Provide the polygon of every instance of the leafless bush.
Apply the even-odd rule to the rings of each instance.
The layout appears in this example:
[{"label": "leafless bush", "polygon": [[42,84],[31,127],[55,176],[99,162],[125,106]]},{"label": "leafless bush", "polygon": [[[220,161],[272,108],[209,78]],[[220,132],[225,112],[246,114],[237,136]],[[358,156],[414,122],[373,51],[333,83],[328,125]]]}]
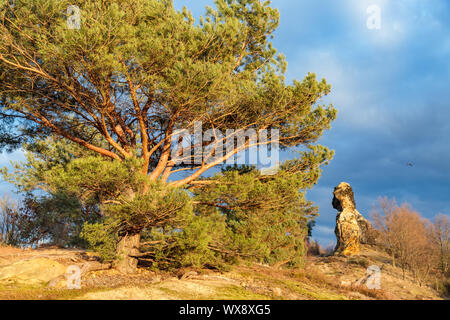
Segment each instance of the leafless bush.
[{"label": "leafless bush", "polygon": [[334,251],[335,244],[331,243],[325,247],[321,245],[316,241],[312,240],[306,244],[308,249],[307,254],[310,256],[325,256],[332,255]]},{"label": "leafless bush", "polygon": [[331,242],[323,249],[324,255],[328,256],[329,255],[333,255],[335,247],[336,247],[336,244],[332,242]]},{"label": "leafless bush", "polygon": [[20,240],[20,230],[19,221],[20,217],[18,208],[17,203],[12,200],[7,196],[2,197],[4,198],[0,198],[0,243],[8,245],[18,245]]},{"label": "leafless bush", "polygon": [[432,227],[429,221],[423,218],[406,203],[399,207],[394,201],[384,198],[379,200],[379,206],[372,214],[375,228],[380,232],[380,236],[379,240],[382,246],[391,254],[394,266],[397,264],[402,268],[404,278],[406,271],[410,271],[417,282],[421,285],[428,277],[430,273],[437,264],[436,244],[432,241],[431,233]]},{"label": "leafless bush", "polygon": [[439,263],[438,267],[443,276],[450,277],[450,268],[449,270],[450,262],[450,223],[449,219],[447,215],[439,214],[435,218],[430,228],[430,235],[433,243],[437,251],[438,259]]},{"label": "leafless bush", "polygon": [[321,254],[321,247],[320,245],[317,241],[313,240],[312,240],[307,243],[307,255],[310,256],[320,256]]}]

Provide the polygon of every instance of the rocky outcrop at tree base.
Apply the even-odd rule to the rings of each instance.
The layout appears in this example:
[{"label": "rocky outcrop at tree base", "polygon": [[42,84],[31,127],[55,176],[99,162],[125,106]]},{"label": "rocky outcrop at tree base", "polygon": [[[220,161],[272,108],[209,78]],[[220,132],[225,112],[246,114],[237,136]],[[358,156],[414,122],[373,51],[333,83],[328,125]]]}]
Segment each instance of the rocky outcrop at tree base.
[{"label": "rocky outcrop at tree base", "polygon": [[348,183],[342,182],[335,188],[333,193],[334,195],[332,203],[333,206],[338,212],[336,219],[336,225],[335,232],[337,239],[337,244],[335,250],[335,254],[339,254],[347,256],[358,254],[360,244],[375,244],[375,232],[371,225],[356,209],[353,190]]},{"label": "rocky outcrop at tree base", "polygon": [[47,258],[37,257],[39,258],[18,261],[9,265],[0,267],[0,283],[11,283],[33,285],[37,285],[44,284],[57,277],[65,274],[67,268],[68,267],[58,262]]}]

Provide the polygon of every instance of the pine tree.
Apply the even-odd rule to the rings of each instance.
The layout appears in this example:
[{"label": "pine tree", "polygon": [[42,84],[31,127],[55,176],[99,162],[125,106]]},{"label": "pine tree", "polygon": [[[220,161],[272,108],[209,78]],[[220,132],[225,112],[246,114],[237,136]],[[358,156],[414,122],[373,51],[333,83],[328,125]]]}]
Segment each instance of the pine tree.
[{"label": "pine tree", "polygon": [[[137,263],[135,256],[141,234],[148,223],[155,227],[171,223],[177,216],[173,211],[167,212],[164,221],[157,217],[164,202],[182,201],[182,207],[189,211],[190,204],[183,189],[197,184],[204,173],[233,156],[235,151],[227,153],[210,162],[203,162],[180,178],[176,173],[187,168],[172,159],[172,140],[177,129],[193,129],[196,123],[203,122],[202,131],[234,129],[280,129],[279,142],[283,148],[313,145],[336,117],[336,110],[331,106],[319,105],[320,99],[331,91],[325,80],[317,81],[314,74],[308,74],[304,80],[287,84],[284,76],[287,65],[285,59],[272,47],[271,40],[279,22],[279,12],[271,7],[269,1],[249,0],[216,0],[216,9],[209,8],[197,23],[188,10],[177,11],[170,0],[17,0],[0,2],[0,145],[11,148],[24,142],[31,143],[42,135],[54,135],[74,143],[108,160],[107,166],[94,157],[84,158],[54,176],[55,182],[62,181],[76,192],[105,188],[100,194],[102,203],[108,204],[104,214],[118,215],[125,220],[120,224],[117,268],[125,272],[133,272]],[[80,7],[81,17],[80,29],[68,28],[68,5]],[[317,157],[330,155],[326,148],[315,148]],[[216,141],[211,141],[205,148],[214,148]],[[241,149],[249,149],[248,140]]]}]

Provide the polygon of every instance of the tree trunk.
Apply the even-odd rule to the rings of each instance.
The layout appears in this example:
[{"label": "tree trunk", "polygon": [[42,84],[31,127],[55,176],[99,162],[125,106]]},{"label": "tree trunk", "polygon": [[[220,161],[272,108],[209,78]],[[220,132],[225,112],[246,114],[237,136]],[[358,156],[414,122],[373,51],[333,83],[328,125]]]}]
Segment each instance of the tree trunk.
[{"label": "tree trunk", "polygon": [[114,268],[123,273],[128,274],[136,273],[137,269],[138,259],[135,257],[139,254],[140,238],[140,233],[135,234],[126,234],[122,236],[118,244],[117,249],[117,258],[114,264]]}]

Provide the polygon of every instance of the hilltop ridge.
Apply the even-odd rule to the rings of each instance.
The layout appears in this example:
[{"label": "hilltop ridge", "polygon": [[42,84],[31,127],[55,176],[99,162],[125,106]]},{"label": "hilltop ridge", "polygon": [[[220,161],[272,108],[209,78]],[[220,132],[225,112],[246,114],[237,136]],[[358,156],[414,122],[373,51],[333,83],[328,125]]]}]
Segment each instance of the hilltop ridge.
[{"label": "hilltop ridge", "polygon": [[[125,300],[206,300],[210,299],[233,300],[237,299],[250,300],[377,300],[435,300],[442,299],[434,289],[426,286],[420,286],[414,283],[408,274],[403,280],[401,270],[392,266],[389,256],[368,246],[363,246],[359,255],[350,258],[334,256],[309,256],[304,269],[278,269],[258,264],[245,264],[233,267],[228,271],[219,272],[211,270],[185,269],[174,272],[155,272],[141,267],[136,275],[124,275],[115,270],[91,271],[83,276],[80,290],[67,290],[65,281],[61,277],[69,265],[79,265],[95,259],[95,255],[81,250],[71,250],[51,248],[24,250],[7,247],[0,248],[0,299],[42,299]],[[364,282],[367,268],[372,265],[377,265],[381,270],[381,290],[368,289]],[[56,284],[49,279],[59,277],[61,281]]]}]

